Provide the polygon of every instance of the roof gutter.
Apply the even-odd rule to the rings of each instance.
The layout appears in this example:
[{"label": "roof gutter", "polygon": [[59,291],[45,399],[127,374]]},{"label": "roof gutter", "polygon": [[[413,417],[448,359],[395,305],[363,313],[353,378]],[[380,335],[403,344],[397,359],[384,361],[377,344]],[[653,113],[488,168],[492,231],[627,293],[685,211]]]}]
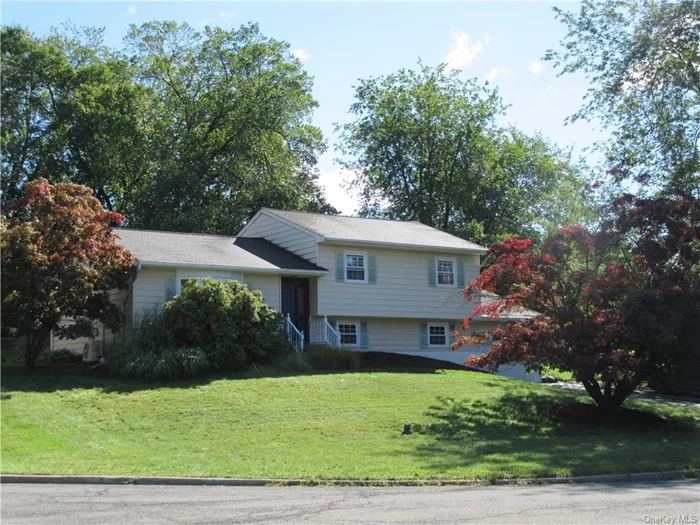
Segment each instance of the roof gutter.
[{"label": "roof gutter", "polygon": [[394,249],[419,251],[434,252],[466,253],[481,254],[485,254],[488,250],[482,247],[468,248],[460,248],[439,246],[417,245],[402,243],[397,243],[377,241],[366,241],[350,240],[339,238],[326,238],[323,242],[337,244],[357,246],[382,246]]},{"label": "roof gutter", "polygon": [[294,269],[272,268],[262,268],[207,264],[197,263],[199,264],[165,262],[138,260],[139,265],[145,267],[163,267],[186,268],[203,268],[217,270],[233,271],[247,273],[261,273],[291,275],[307,275],[322,276],[331,273],[327,270],[312,270]]}]

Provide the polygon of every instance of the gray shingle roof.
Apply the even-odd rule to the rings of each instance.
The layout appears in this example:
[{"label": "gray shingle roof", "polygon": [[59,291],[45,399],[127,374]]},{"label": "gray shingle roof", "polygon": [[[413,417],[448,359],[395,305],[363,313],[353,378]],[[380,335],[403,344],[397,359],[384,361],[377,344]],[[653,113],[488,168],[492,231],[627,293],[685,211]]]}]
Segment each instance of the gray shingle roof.
[{"label": "gray shingle roof", "polygon": [[266,240],[258,238],[240,238],[223,236],[115,228],[115,232],[120,238],[117,242],[131,251],[142,264],[157,264],[175,266],[214,267],[236,269],[247,269],[255,271],[274,272],[297,271],[326,272],[326,270]]},{"label": "gray shingle roof", "polygon": [[343,241],[359,243],[377,243],[426,249],[444,249],[454,251],[470,251],[476,253],[485,253],[487,249],[479,245],[417,222],[399,221],[328,215],[311,213],[286,211],[263,208],[269,212],[324,237],[326,241]]}]

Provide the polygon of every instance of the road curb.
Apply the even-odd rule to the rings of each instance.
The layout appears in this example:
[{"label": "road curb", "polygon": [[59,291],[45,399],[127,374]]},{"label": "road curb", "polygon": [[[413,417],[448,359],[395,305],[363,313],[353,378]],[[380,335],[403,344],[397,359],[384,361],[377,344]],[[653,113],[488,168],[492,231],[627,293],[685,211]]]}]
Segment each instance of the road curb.
[{"label": "road curb", "polygon": [[4,474],[0,475],[0,483],[14,484],[21,483],[62,484],[104,484],[127,485],[174,485],[209,486],[343,486],[360,487],[409,486],[464,486],[509,485],[563,484],[578,483],[611,483],[664,481],[700,478],[700,469],[659,472],[560,477],[498,479],[492,480],[471,480],[467,479],[447,480],[317,480],[291,479],[244,479],[222,478],[170,477],[95,476],[43,475],[26,475]]}]

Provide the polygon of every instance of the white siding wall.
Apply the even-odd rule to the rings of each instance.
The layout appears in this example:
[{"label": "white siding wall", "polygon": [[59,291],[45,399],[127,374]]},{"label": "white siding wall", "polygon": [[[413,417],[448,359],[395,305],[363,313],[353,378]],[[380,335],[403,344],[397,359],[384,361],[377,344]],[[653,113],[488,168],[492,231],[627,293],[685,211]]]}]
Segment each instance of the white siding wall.
[{"label": "white siding wall", "polygon": [[[449,324],[453,323],[460,329],[461,324],[453,320],[417,319],[389,319],[367,318],[350,318],[343,315],[342,320],[367,322],[368,344],[367,351],[385,352],[428,357],[463,365],[469,356],[483,353],[488,350],[488,345],[467,345],[453,352],[450,348],[421,348],[420,337],[420,323],[443,322]],[[523,366],[518,364],[501,366],[497,374],[512,378],[535,381],[539,381],[539,377],[536,373],[527,374]],[[469,331],[479,331],[494,327],[496,323],[474,323]],[[337,319],[329,317],[329,322]]]},{"label": "white siding wall", "polygon": [[281,280],[280,275],[260,274],[256,274],[246,273],[244,276],[244,281],[251,290],[258,290],[262,293],[266,303],[274,309],[279,311],[281,307]]},{"label": "white siding wall", "polygon": [[[131,326],[132,296],[131,289],[127,290],[115,290],[110,293],[111,301],[118,305],[125,313],[127,327]],[[52,346],[54,350],[63,349],[67,349],[82,354],[85,344],[90,342],[91,339],[84,337],[76,339],[62,339],[52,336]],[[99,330],[95,339],[98,340],[110,341],[113,337],[111,330],[105,330],[101,322],[95,322],[95,327]],[[75,323],[72,318],[64,318],[59,324],[63,326],[69,326]]]},{"label": "white siding wall", "polygon": [[254,219],[244,233],[243,237],[256,238],[263,238],[297,255],[314,263],[317,263],[317,244],[313,236],[285,223],[280,220],[264,214],[261,214]]},{"label": "white siding wall", "polygon": [[147,267],[141,269],[134,283],[133,300],[133,310],[134,320],[137,324],[140,318],[146,313],[161,309],[166,301],[167,287],[167,282],[168,278],[176,278],[178,271],[174,268],[153,268]]},{"label": "white siding wall", "polygon": [[[90,342],[89,338],[82,337],[77,339],[62,339],[52,335],[52,350],[67,349],[78,354],[82,354],[86,343]],[[63,318],[59,323],[60,326],[70,326],[74,324],[73,318]],[[95,323],[100,331],[100,335],[96,338],[101,338],[102,330],[101,323]]]},{"label": "white siding wall", "polygon": [[[319,249],[320,256],[317,264],[330,270],[330,274],[320,278],[318,284],[318,315],[380,317],[439,319],[464,319],[473,307],[466,303],[460,288],[432,287],[428,285],[428,259],[440,257],[455,258],[455,254],[431,253],[401,250],[357,248],[320,244]],[[336,252],[343,252],[347,250],[374,253],[377,263],[377,284],[336,282]],[[479,274],[479,255],[465,254],[456,257],[464,261],[465,282],[472,280]]]},{"label": "white siding wall", "polygon": [[251,289],[260,290],[268,304],[276,309],[280,309],[280,276],[275,274],[260,274],[217,271],[208,269],[188,268],[177,269],[173,268],[149,268],[141,269],[134,284],[133,303],[134,316],[136,320],[146,312],[162,308],[167,299],[167,282],[168,278],[179,279],[210,277],[220,279],[234,279],[247,284]]},{"label": "white siding wall", "polygon": [[318,286],[319,278],[315,277],[309,277],[309,290],[310,300],[309,304],[310,310],[310,316],[315,317],[319,316],[318,309]]}]

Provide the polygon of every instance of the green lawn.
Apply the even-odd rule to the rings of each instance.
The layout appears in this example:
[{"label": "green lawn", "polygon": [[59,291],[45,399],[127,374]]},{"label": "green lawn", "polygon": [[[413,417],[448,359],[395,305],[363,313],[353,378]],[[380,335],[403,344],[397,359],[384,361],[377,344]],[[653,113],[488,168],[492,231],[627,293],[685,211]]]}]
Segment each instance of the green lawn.
[{"label": "green lawn", "polygon": [[[265,377],[262,373],[161,385],[116,380],[75,368],[37,369],[33,374],[14,364],[5,364],[2,373],[2,473],[22,473],[250,477],[327,479],[444,478],[487,478],[634,472],[700,467],[700,412],[638,402],[629,405],[656,412],[672,420],[666,429],[601,427],[555,423],[546,413],[551,402],[576,398],[575,394],[480,373],[458,371],[392,372],[367,372]],[[402,436],[403,425],[409,422],[419,426],[418,432]]]}]

